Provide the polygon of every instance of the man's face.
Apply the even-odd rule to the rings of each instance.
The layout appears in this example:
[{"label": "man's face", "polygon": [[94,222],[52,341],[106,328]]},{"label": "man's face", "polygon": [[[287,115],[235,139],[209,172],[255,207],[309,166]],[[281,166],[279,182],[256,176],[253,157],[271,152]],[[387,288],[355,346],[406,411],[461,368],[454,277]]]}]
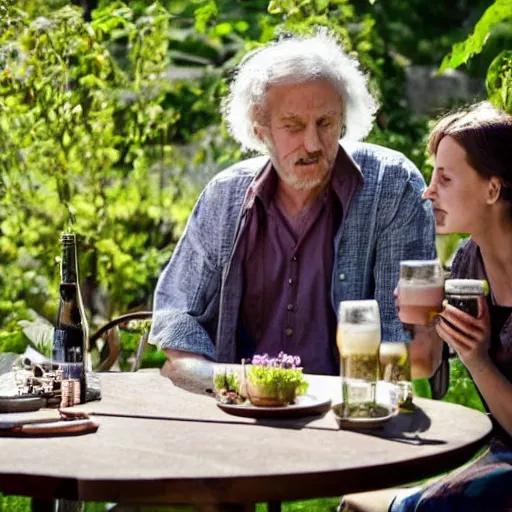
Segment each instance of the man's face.
[{"label": "man's face", "polygon": [[331,84],[323,79],[297,84],[272,86],[267,92],[267,119],[264,126],[258,125],[255,133],[267,145],[274,168],[283,182],[299,190],[315,189],[329,180],[338,150],[338,140],[341,130],[341,106],[338,94]]},{"label": "man's face", "polygon": [[468,164],[465,150],[451,136],[444,136],[439,143],[435,157],[435,166],[429,187],[425,191],[422,197],[432,200],[436,223],[437,234],[462,233],[470,233],[474,231],[481,225],[483,216],[486,209],[486,199],[489,181],[482,177]]}]

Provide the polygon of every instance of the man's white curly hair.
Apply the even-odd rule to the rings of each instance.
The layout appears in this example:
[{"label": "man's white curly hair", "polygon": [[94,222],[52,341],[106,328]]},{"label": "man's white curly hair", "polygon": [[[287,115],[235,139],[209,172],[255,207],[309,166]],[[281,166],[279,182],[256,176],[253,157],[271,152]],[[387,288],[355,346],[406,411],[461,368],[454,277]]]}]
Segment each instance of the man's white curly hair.
[{"label": "man's white curly hair", "polygon": [[248,54],[242,61],[230,86],[230,91],[223,104],[223,113],[231,134],[245,150],[267,153],[267,148],[254,134],[253,126],[260,112],[265,112],[265,103],[267,90],[273,85],[306,82],[317,79],[328,80],[339,93],[344,115],[343,122],[345,126],[343,138],[350,140],[360,140],[368,134],[371,128],[378,105],[368,90],[368,79],[360,69],[358,60],[346,54],[336,36],[322,29],[314,36],[296,36],[266,45]]}]

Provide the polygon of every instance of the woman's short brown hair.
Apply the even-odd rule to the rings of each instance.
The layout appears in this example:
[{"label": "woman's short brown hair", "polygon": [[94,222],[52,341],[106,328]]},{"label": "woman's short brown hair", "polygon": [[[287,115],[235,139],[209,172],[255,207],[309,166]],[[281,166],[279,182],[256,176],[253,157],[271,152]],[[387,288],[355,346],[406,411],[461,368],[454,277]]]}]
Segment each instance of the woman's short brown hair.
[{"label": "woman's short brown hair", "polygon": [[498,177],[502,183],[501,198],[512,202],[512,116],[501,111],[488,102],[482,102],[449,114],[441,118],[436,124],[430,134],[427,146],[428,152],[435,156],[440,142],[446,136],[450,136],[465,150],[468,164],[479,174],[485,178]]}]

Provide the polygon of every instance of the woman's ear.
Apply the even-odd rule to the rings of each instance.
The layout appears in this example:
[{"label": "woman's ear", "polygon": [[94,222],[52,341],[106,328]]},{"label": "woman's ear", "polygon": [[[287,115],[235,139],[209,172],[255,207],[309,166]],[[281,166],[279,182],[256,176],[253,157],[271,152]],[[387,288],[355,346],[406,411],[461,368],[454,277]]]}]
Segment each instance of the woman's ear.
[{"label": "woman's ear", "polygon": [[499,200],[502,186],[501,181],[495,176],[490,178],[488,186],[487,195],[486,201],[488,205],[494,204]]}]

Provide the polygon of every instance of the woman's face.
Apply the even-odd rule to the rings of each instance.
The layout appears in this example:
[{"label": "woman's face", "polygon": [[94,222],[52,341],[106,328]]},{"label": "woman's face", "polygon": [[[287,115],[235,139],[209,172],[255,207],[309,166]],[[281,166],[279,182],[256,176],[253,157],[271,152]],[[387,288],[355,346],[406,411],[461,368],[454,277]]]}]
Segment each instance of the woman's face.
[{"label": "woman's face", "polygon": [[436,223],[436,230],[438,234],[460,233],[472,233],[480,230],[482,222],[484,222],[484,213],[488,207],[487,202],[489,187],[489,180],[480,176],[468,163],[466,159],[466,152],[451,136],[445,136],[438,145],[435,161],[434,170],[430,184],[423,194],[424,198],[432,200]]}]

